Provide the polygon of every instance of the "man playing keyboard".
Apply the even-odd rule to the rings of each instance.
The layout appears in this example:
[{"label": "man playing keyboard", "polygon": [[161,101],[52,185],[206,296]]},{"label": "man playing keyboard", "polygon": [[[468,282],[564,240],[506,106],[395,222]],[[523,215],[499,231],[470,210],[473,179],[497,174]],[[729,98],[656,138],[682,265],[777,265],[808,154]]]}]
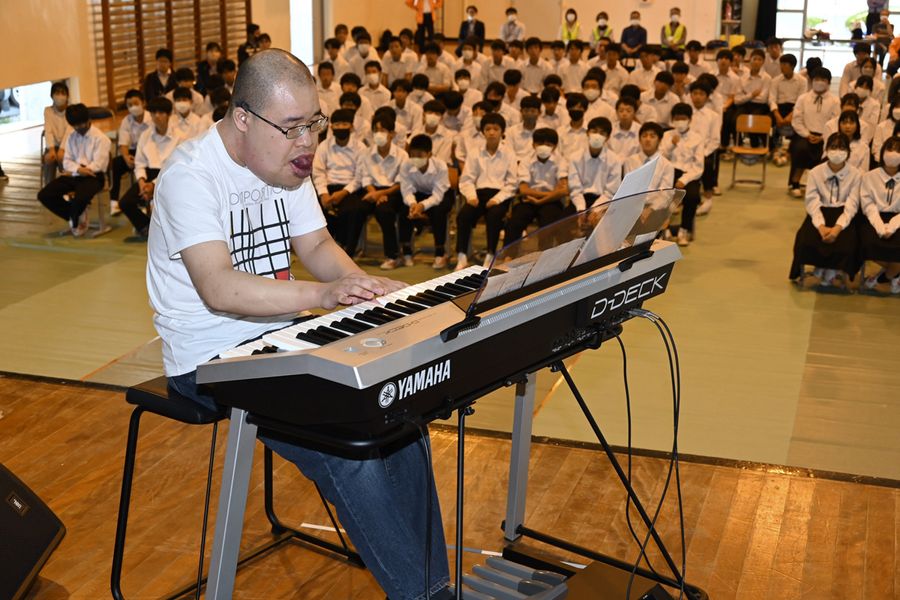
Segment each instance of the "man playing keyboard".
[{"label": "man playing keyboard", "polygon": [[[231,105],[224,119],[204,135],[184,143],[174,152],[159,174],[149,236],[147,282],[156,328],[162,340],[165,371],[170,385],[181,394],[209,408],[216,405],[196,384],[196,366],[245,341],[289,325],[298,312],[316,307],[328,309],[361,303],[401,289],[405,284],[363,273],[329,236],[310,176],[319,133],[327,126],[310,72],[297,58],[282,50],[265,50],[243,62],[235,83]],[[425,546],[430,528],[430,587],[433,599],[449,598],[447,554],[437,496],[431,485],[433,505],[431,527],[425,527],[428,499],[424,481],[432,468],[419,441],[374,459],[352,460],[321,453],[280,441],[261,440],[317,483],[336,510],[363,561],[391,600],[424,598],[425,594],[424,567]],[[318,282],[296,281],[290,275],[291,250]]]}]

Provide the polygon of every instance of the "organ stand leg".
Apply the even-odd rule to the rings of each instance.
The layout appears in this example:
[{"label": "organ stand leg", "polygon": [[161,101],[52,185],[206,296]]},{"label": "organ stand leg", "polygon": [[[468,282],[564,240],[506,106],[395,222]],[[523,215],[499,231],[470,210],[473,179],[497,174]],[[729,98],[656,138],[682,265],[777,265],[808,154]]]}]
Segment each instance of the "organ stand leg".
[{"label": "organ stand leg", "polygon": [[218,510],[216,517],[215,535],[208,580],[206,598],[213,600],[224,600],[232,597],[249,482],[256,440],[257,426],[246,422],[247,411],[231,408],[231,416]]},{"label": "organ stand leg", "polygon": [[524,522],[533,419],[536,375],[532,373],[527,375],[526,380],[516,384],[516,391],[509,476],[506,517],[504,524],[504,537],[510,541],[514,541],[520,537],[518,529]]}]

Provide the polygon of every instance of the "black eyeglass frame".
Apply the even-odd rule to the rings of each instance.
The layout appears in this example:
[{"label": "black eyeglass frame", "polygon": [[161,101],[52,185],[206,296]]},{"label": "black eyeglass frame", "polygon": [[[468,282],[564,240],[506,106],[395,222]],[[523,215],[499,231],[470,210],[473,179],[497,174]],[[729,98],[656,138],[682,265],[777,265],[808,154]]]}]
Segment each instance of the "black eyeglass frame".
[{"label": "black eyeglass frame", "polygon": [[[329,118],[325,115],[320,113],[318,117],[308,123],[287,128],[283,128],[254,111],[243,101],[237,107],[243,109],[279,131],[289,140],[300,138],[308,130],[312,133],[319,133],[327,128]],[[293,134],[296,130],[297,134]]]}]

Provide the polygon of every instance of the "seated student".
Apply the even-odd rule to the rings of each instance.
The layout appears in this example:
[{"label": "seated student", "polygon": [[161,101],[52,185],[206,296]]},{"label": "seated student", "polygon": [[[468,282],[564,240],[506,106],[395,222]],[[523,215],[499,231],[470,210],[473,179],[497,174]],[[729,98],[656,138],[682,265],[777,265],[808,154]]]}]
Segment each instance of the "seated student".
[{"label": "seated student", "polygon": [[616,105],[616,119],[613,123],[607,144],[610,151],[622,157],[627,157],[637,153],[639,149],[639,131],[640,125],[635,119],[637,106],[635,101],[629,97],[620,97]]},{"label": "seated student", "polygon": [[563,93],[562,86],[562,80],[557,74],[551,74],[544,78],[543,83],[543,89],[554,89],[562,94]]},{"label": "seated student", "polygon": [[324,114],[330,114],[339,107],[339,99],[341,92],[338,84],[334,83],[335,68],[331,62],[326,61],[319,63],[317,70],[317,84],[316,89],[319,97],[320,105]]},{"label": "seated student", "polygon": [[428,90],[430,84],[428,76],[421,73],[416,73],[411,80],[412,91],[409,95],[409,100],[421,107],[426,103],[435,99],[433,95]]},{"label": "seated student", "polygon": [[524,42],[522,41],[516,40],[509,43],[509,56],[512,60],[512,68],[521,70],[525,62],[525,57]]},{"label": "seated student", "polygon": [[416,62],[403,55],[403,48],[401,43],[399,37],[391,37],[388,46],[388,50],[381,59],[381,65],[383,69],[385,78],[384,84],[389,88],[398,80],[410,80],[417,66]]},{"label": "seated student", "polygon": [[771,37],[766,40],[766,52],[765,63],[762,69],[774,80],[781,72],[780,63],[780,59],[783,54],[783,45],[782,41],[775,37]]},{"label": "seated student", "polygon": [[366,98],[372,107],[373,111],[388,105],[391,99],[391,92],[382,85],[382,76],[381,63],[373,60],[367,62],[365,66],[366,74],[366,83],[358,92],[360,96]]},{"label": "seated student", "polygon": [[527,227],[536,219],[540,228],[560,220],[564,214],[566,200],[568,196],[568,162],[555,152],[559,139],[557,132],[548,128],[535,130],[533,138],[533,147],[527,160],[520,161],[517,173],[520,201],[514,204],[506,226],[504,244],[511,244],[520,238]]},{"label": "seated student", "polygon": [[811,57],[806,60],[804,67],[799,73],[807,82],[807,91],[811,91],[812,87],[811,74],[817,69],[823,66],[821,58],[817,57]]},{"label": "seated student", "polygon": [[503,116],[507,126],[511,126],[521,121],[521,115],[518,110],[518,105],[512,105],[506,102],[507,92],[504,83],[494,82],[487,86],[484,96],[484,100],[495,104],[495,112]]},{"label": "seated student", "polygon": [[568,95],[566,99],[566,106],[570,121],[557,130],[559,139],[558,153],[564,158],[571,161],[581,153],[587,146],[586,112],[588,104],[587,98],[582,94],[573,93]]},{"label": "seated student", "polygon": [[210,91],[209,80],[210,76],[215,75],[219,75],[220,60],[222,59],[222,47],[216,42],[208,42],[206,46],[206,55],[205,59],[196,63],[197,73],[197,79],[196,88],[199,93],[206,94]]},{"label": "seated student", "polygon": [[655,121],[665,128],[669,127],[671,111],[673,106],[679,103],[678,97],[670,91],[675,79],[670,72],[661,72],[657,74],[653,83],[653,88],[642,93],[640,99],[642,106],[652,107],[655,111],[656,117]]},{"label": "seated student", "polygon": [[153,198],[154,182],[163,164],[182,140],[179,133],[168,125],[173,111],[172,103],[164,97],[159,97],[147,103],[147,111],[152,117],[152,126],[142,133],[138,141],[135,156],[135,182],[122,198],[119,204],[121,210],[132,224],[137,234],[135,241],[147,241],[150,219],[141,208],[149,205]]},{"label": "seated student", "polygon": [[528,94],[536,94],[540,92],[542,88],[542,83],[545,77],[555,71],[548,61],[541,57],[542,47],[542,43],[540,39],[536,37],[530,37],[525,44],[525,49],[527,57],[521,68],[522,74],[522,80],[521,84],[524,91]]},{"label": "seated student", "polygon": [[428,91],[433,95],[442,93],[450,90],[453,82],[452,70],[445,64],[438,60],[442,52],[436,43],[430,43],[425,46],[424,54],[425,62],[418,65],[416,72],[418,74],[422,74],[428,77],[429,83]]},{"label": "seated student", "polygon": [[660,71],[656,65],[655,56],[649,47],[643,46],[639,54],[639,63],[628,76],[627,83],[637,86],[642,92],[652,89],[656,76]]},{"label": "seated student", "polygon": [[443,103],[446,109],[442,119],[441,124],[454,135],[459,133],[463,127],[471,118],[471,110],[463,106],[463,95],[454,89],[443,94]]},{"label": "seated student", "polygon": [[621,184],[624,158],[610,149],[609,141],[612,131],[612,125],[609,120],[603,117],[596,117],[589,122],[587,131],[588,143],[586,148],[569,163],[568,180],[573,210],[579,212],[591,207],[596,202],[601,204],[610,201]]},{"label": "seated student", "polygon": [[[845,111],[851,111],[859,114],[860,108],[860,98],[853,93],[847,93],[841,100],[840,107],[840,111],[838,115],[826,122],[823,136],[826,140],[831,134],[839,131],[839,114]],[[860,124],[860,130],[862,141],[867,145],[869,145],[874,136],[874,128],[866,121],[859,120]]]},{"label": "seated student", "polygon": [[508,55],[507,45],[501,40],[494,40],[491,44],[490,58],[486,65],[483,73],[485,86],[494,82],[502,82],[504,73],[508,70],[515,67],[514,62]]},{"label": "seated student", "polygon": [[173,55],[170,49],[161,48],[156,51],[155,57],[156,63],[156,69],[145,77],[143,83],[143,93],[147,101],[167,93],[176,87],[175,79],[172,76],[171,68],[173,60]]},{"label": "seated student", "polygon": [[795,56],[791,54],[780,55],[778,62],[780,73],[771,81],[769,97],[769,108],[773,117],[775,127],[773,141],[773,146],[780,150],[782,136],[793,136],[792,122],[794,106],[799,96],[806,91],[806,81],[794,71],[798,62]]},{"label": "seated student", "polygon": [[555,40],[550,44],[551,55],[551,59],[548,61],[554,73],[558,73],[561,66],[566,63],[566,42],[559,40]]},{"label": "seated student", "polygon": [[644,49],[647,43],[647,30],[641,26],[640,22],[641,16],[639,11],[632,11],[630,14],[629,26],[623,29],[620,41],[624,57],[633,57],[638,56],[639,52]]},{"label": "seated student", "polygon": [[661,29],[661,46],[663,51],[662,56],[663,60],[682,60],[684,52],[687,35],[686,27],[681,22],[681,10],[677,7],[671,7],[669,21]]},{"label": "seated student", "polygon": [[641,93],[639,87],[629,84],[624,86],[620,91],[620,98],[631,98],[637,107],[635,118],[638,123],[655,122],[659,122],[659,117],[654,107],[641,101]]},{"label": "seated student", "polygon": [[578,40],[574,40],[568,43],[567,58],[560,62],[556,70],[556,74],[561,78],[563,90],[567,93],[574,92],[582,92],[581,83],[589,68],[586,62],[582,59],[584,43]]},{"label": "seated student", "polygon": [[462,43],[462,54],[460,60],[455,64],[449,67],[454,74],[454,80],[458,82],[459,77],[458,74],[459,70],[465,70],[469,75],[469,87],[475,89],[472,91],[482,91],[487,84],[483,75],[483,69],[476,50],[476,42],[473,40],[464,40]]},{"label": "seated student", "polygon": [[588,121],[596,117],[605,117],[611,120],[615,118],[615,111],[612,105],[603,98],[603,86],[605,82],[605,73],[601,70],[591,69],[582,80],[581,85],[583,90],[582,93],[588,102],[588,105],[585,116]]},{"label": "seated student", "polygon": [[447,235],[447,218],[453,204],[454,192],[450,186],[447,164],[432,157],[432,139],[426,135],[416,135],[409,142],[409,160],[401,168],[399,178],[403,203],[407,210],[398,210],[400,227],[399,240],[402,246],[411,250],[412,221],[427,220],[431,227],[434,240],[435,256],[432,265],[434,269],[443,269],[448,266],[445,251]]},{"label": "seated student", "polygon": [[[89,229],[86,209],[94,196],[103,188],[105,171],[108,166],[111,142],[99,129],[91,124],[88,109],[83,103],[67,106],[66,113],[66,120],[73,130],[67,138],[64,151],[63,164],[64,174],[51,181],[37,193],[39,201],[52,212],[69,223],[73,236],[80,237]],[[70,200],[66,200],[65,195],[74,193]]]},{"label": "seated student", "polygon": [[882,109],[881,103],[872,96],[873,88],[873,81],[871,77],[863,75],[858,79],[853,88],[853,92],[859,97],[860,101],[859,112],[860,118],[869,124],[874,132],[874,128],[880,121],[880,117]]},{"label": "seated student", "polygon": [[[446,38],[443,33],[438,32],[434,34],[433,43],[438,47],[438,61],[448,67],[452,75],[458,61],[458,57],[446,47]],[[423,55],[419,61],[420,65],[426,62],[423,49]]]},{"label": "seated student", "polygon": [[747,60],[747,50],[745,46],[741,45],[736,45],[731,49],[733,58],[731,68],[732,72],[739,78],[743,77],[747,73],[747,68],[746,64]]},{"label": "seated student", "polygon": [[639,138],[640,152],[625,158],[623,172],[626,174],[655,159],[659,160],[648,188],[649,190],[670,189],[675,179],[674,168],[672,164],[660,151],[660,147],[664,134],[662,127],[656,123],[650,122],[642,125],[639,132]]},{"label": "seated student", "polygon": [[388,105],[394,109],[396,115],[397,123],[402,124],[407,132],[411,132],[422,122],[423,114],[422,107],[409,99],[412,88],[410,82],[402,79],[394,82],[391,86],[391,90],[393,98]]},{"label": "seated student", "polygon": [[[843,96],[850,91],[851,86],[862,74],[862,68],[864,63],[871,58],[871,46],[867,43],[856,43],[853,47],[854,60],[845,65],[839,85],[839,95]],[[876,66],[875,72],[871,76],[875,79],[880,79],[882,75],[880,66]]]},{"label": "seated student", "polygon": [[732,51],[723,49],[718,52],[716,58],[717,68],[716,77],[718,81],[717,92],[722,99],[721,110],[723,118],[723,124],[721,136],[721,146],[727,148],[731,143],[735,133],[734,128],[736,120],[737,109],[735,105],[735,98],[741,87],[741,80],[732,70],[734,55]]},{"label": "seated student", "polygon": [[44,108],[44,134],[46,149],[42,158],[43,166],[43,181],[49,181],[56,177],[57,173],[62,167],[66,137],[72,132],[65,119],[65,112],[68,105],[69,89],[65,82],[60,81],[52,83],[50,93],[53,104]]},{"label": "seated student", "polygon": [[881,79],[875,75],[877,66],[876,61],[870,57],[863,61],[861,69],[861,76],[871,77],[873,80],[873,86],[871,94],[874,100],[883,105],[888,102],[887,93],[887,88]]},{"label": "seated student", "polygon": [[619,45],[611,43],[607,46],[606,53],[606,58],[604,62],[596,62],[592,64],[591,61],[588,62],[589,66],[598,66],[603,70],[606,75],[605,88],[617,94],[621,91],[620,90],[628,81],[629,73],[619,62],[621,54],[621,49]]},{"label": "seated student", "polygon": [[[765,60],[765,52],[761,49],[754,49],[751,54],[749,65],[741,77],[739,88],[735,95],[735,105],[736,109],[732,117],[735,121],[735,127],[738,115],[766,115],[770,114],[769,101],[769,92],[771,84],[771,80],[767,73],[761,69]],[[762,144],[763,136],[755,134],[749,137],[754,148]]]},{"label": "seated student", "polygon": [[[175,71],[174,76],[176,84],[175,89],[181,88],[189,91],[191,95],[191,101],[192,103],[191,110],[196,113],[200,110],[204,100],[204,96],[194,89],[194,84],[195,80],[193,71],[189,68],[180,68]],[[165,94],[165,97],[174,102],[174,89]]]},{"label": "seated student", "polygon": [[358,93],[352,92],[345,92],[339,99],[341,109],[352,111],[353,115],[352,128],[354,139],[366,146],[370,145],[371,139],[371,116],[368,120],[361,109],[362,104],[362,100]]},{"label": "seated student", "polygon": [[805,200],[807,214],[795,237],[793,257],[789,278],[798,282],[803,277],[805,264],[816,268],[814,274],[825,287],[832,285],[837,275],[841,275],[845,286],[854,278],[860,266],[857,256],[857,233],[853,220],[859,208],[859,197],[862,175],[859,170],[848,163],[850,152],[850,141],[841,133],[834,133],[828,139],[826,145],[826,161],[811,169],[808,178]]},{"label": "seated student", "polygon": [[471,110],[472,107],[483,99],[483,92],[472,86],[472,80],[470,70],[463,68],[457,70],[454,75],[456,89],[463,95],[463,106]]},{"label": "seated student", "polygon": [[112,162],[111,183],[109,194],[111,205],[111,212],[115,214],[119,213],[117,204],[111,204],[118,201],[120,190],[120,181],[122,176],[133,171],[134,167],[134,154],[136,150],[137,142],[143,132],[149,129],[152,124],[150,114],[145,111],[144,96],[138,89],[131,89],[125,93],[125,103],[129,114],[121,121],[117,134],[118,154]]},{"label": "seated student", "polygon": [[492,263],[510,201],[516,193],[517,159],[511,148],[501,142],[506,126],[504,119],[499,114],[489,113],[482,118],[480,127],[485,139],[484,144],[468,157],[459,181],[459,189],[466,202],[457,215],[457,271],[468,267],[467,254],[472,231],[479,218],[485,215],[487,234],[487,255],[483,264],[488,265]]},{"label": "seated student", "polygon": [[385,259],[379,267],[383,270],[392,270],[400,266],[414,266],[413,258],[408,236],[400,238],[405,240],[402,258],[398,241],[397,222],[399,215],[402,229],[404,206],[400,192],[399,176],[407,157],[406,152],[393,143],[395,124],[394,115],[387,111],[381,111],[372,118],[373,145],[363,153],[358,164],[362,199],[361,212],[367,216],[374,213],[382,231]]},{"label": "seated student", "polygon": [[[857,112],[853,110],[844,110],[840,115],[838,121],[838,127],[837,131],[849,139],[849,145],[850,155],[847,161],[849,165],[863,172],[869,171],[870,151],[870,146],[867,140],[863,139],[861,132],[861,121]],[[834,133],[829,132],[829,137]]]},{"label": "seated student", "polygon": [[875,129],[871,146],[873,161],[877,162],[881,155],[881,150],[885,141],[894,135],[894,132],[900,122],[900,94],[891,102],[886,109],[887,117],[880,122]]},{"label": "seated student", "polygon": [[690,103],[693,109],[692,124],[692,129],[703,137],[704,143],[703,153],[704,159],[704,166],[701,181],[703,188],[703,198],[697,211],[697,215],[704,215],[709,213],[712,207],[712,196],[717,185],[719,140],[722,121],[720,114],[714,110],[709,101],[712,91],[705,82],[695,82],[691,84]]},{"label": "seated student", "polygon": [[211,91],[209,95],[213,110],[201,117],[199,127],[201,131],[206,131],[223,118],[230,104],[231,98],[231,94],[227,88],[223,86]]},{"label": "seated student", "polygon": [[508,128],[504,139],[512,148],[520,162],[529,159],[533,153],[533,135],[537,128],[537,124],[541,109],[540,100],[534,96],[527,96],[522,99],[520,104],[521,122]]},{"label": "seated student", "polygon": [[399,31],[398,35],[403,49],[403,56],[409,57],[412,61],[417,63],[419,61],[419,57],[416,52],[414,46],[414,34],[410,28],[404,28]]},{"label": "seated student", "polygon": [[[360,103],[358,107],[359,113],[358,117],[366,123],[367,127],[375,110],[368,98],[360,95],[360,89],[362,85],[361,79],[355,73],[351,72],[343,75],[340,80],[340,85],[342,94],[351,93],[359,95]],[[339,97],[339,102],[343,102]]]},{"label": "seated student", "polygon": [[900,294],[900,222],[900,177],[900,137],[894,136],[885,141],[881,152],[880,168],[874,169],[863,176],[860,194],[860,207],[865,219],[861,220],[859,232],[861,260],[874,260],[881,268],[879,273],[866,279],[863,285],[867,289],[874,289],[880,284],[890,283],[891,294]]},{"label": "seated student", "polygon": [[380,62],[376,51],[372,49],[372,42],[370,34],[363,30],[356,38],[355,52],[348,51],[345,55],[347,59],[350,71],[355,74],[362,80],[365,76],[365,67],[368,62],[372,61],[376,61]]},{"label": "seated student", "polygon": [[521,87],[522,79],[522,73],[517,69],[509,69],[504,74],[503,79],[503,83],[506,87],[502,101],[506,104],[514,108],[519,106],[521,99],[532,95]]},{"label": "seated student", "polygon": [[339,109],[331,115],[331,135],[319,146],[314,158],[312,178],[325,214],[329,232],[335,240],[350,256],[354,255],[367,215],[366,209],[358,192],[360,181],[358,174],[363,156],[367,151],[361,142],[351,135],[354,116],[353,110]]},{"label": "seated student", "polygon": [[686,62],[689,71],[689,75],[695,80],[702,74],[712,72],[712,68],[702,56],[703,46],[698,40],[692,40],[687,43],[686,48],[688,60]]},{"label": "seated student", "polygon": [[185,88],[176,88],[173,93],[173,118],[170,122],[170,126],[176,129],[181,138],[185,140],[193,138],[203,132],[201,121],[200,117],[193,112],[191,91]]},{"label": "seated student", "polygon": [[677,236],[678,246],[688,246],[694,237],[694,228],[696,212],[700,202],[700,181],[704,168],[703,159],[706,142],[703,135],[693,130],[692,125],[693,110],[689,104],[679,103],[672,108],[671,115],[673,129],[665,132],[660,147],[660,153],[670,161],[675,170],[674,185],[677,189],[685,189],[686,193],[682,202],[681,224]]},{"label": "seated student", "polygon": [[670,71],[673,77],[673,83],[670,90],[679,100],[685,102],[689,101],[690,85],[693,81],[689,74],[689,67],[683,62],[679,61],[672,64]]},{"label": "seated student", "polygon": [[710,73],[700,74],[697,80],[698,83],[703,83],[713,91],[709,98],[710,108],[722,116],[723,112],[722,108],[723,104],[723,97],[717,92],[719,81],[717,77]]},{"label": "seated student", "polygon": [[339,80],[346,73],[351,71],[350,66],[342,52],[342,46],[340,41],[335,38],[330,38],[325,41],[324,45],[326,53],[326,62],[330,62],[333,66],[335,79]]},{"label": "seated student", "polygon": [[799,96],[794,109],[793,124],[795,135],[792,140],[790,149],[791,159],[791,167],[789,176],[790,194],[798,199],[803,195],[800,189],[800,179],[804,170],[812,168],[820,162],[823,150],[823,135],[827,121],[839,115],[840,103],[837,97],[830,93],[831,72],[824,68],[818,68],[812,75],[812,91]]},{"label": "seated student", "polygon": [[423,108],[424,115],[421,123],[411,131],[411,136],[420,135],[427,135],[432,139],[433,155],[436,159],[441,160],[450,165],[452,161],[452,149],[455,138],[454,133],[444,127],[441,123],[446,112],[446,106],[439,101],[433,100],[426,103]]},{"label": "seated student", "polygon": [[469,122],[464,127],[454,144],[453,149],[453,153],[460,173],[464,170],[466,161],[468,156],[478,152],[484,144],[485,140],[480,128],[482,118],[487,114],[495,112],[492,104],[485,101],[477,103],[472,110],[472,117]]},{"label": "seated student", "polygon": [[565,108],[559,105],[561,95],[558,89],[546,88],[541,92],[540,101],[543,109],[538,121],[538,127],[548,127],[557,130],[567,121],[568,117]]}]

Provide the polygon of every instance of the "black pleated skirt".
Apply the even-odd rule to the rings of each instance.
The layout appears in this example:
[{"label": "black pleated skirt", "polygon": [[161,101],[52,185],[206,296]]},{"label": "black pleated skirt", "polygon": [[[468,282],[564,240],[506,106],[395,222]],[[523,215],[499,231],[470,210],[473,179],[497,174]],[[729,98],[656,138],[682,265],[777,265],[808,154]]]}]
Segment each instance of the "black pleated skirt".
[{"label": "black pleated skirt", "polygon": [[[816,227],[812,223],[811,218],[808,214],[795,236],[793,257],[789,278],[794,280],[801,275],[804,265],[827,269],[832,269],[844,272],[853,278],[860,269],[858,227],[856,218],[841,232],[833,243],[825,243]],[[833,227],[844,211],[844,206],[821,207],[826,226]]]},{"label": "black pleated skirt", "polygon": [[[869,260],[887,262],[900,262],[900,229],[888,238],[881,238],[864,215],[859,228],[860,246],[860,255],[863,260]],[[880,216],[885,224],[895,217],[897,213],[881,212]]]}]

